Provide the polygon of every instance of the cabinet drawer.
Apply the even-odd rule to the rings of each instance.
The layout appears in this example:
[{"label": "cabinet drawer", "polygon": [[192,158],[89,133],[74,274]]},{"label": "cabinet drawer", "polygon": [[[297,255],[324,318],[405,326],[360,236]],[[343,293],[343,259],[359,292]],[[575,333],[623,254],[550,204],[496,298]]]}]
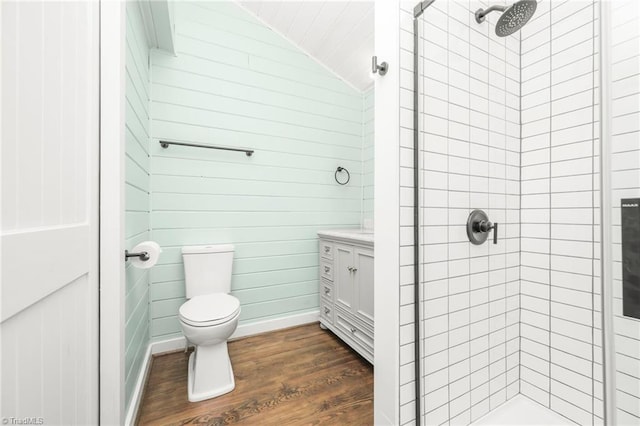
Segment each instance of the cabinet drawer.
[{"label": "cabinet drawer", "polygon": [[333,304],[329,303],[321,297],[320,306],[320,311],[321,321],[325,321],[329,323],[329,324],[333,324],[334,322],[334,313]]},{"label": "cabinet drawer", "polygon": [[321,297],[322,297],[333,303],[334,302],[334,298],[333,283],[330,282],[326,280],[322,279],[321,281],[320,288],[320,293]]},{"label": "cabinet drawer", "polygon": [[373,333],[365,327],[359,325],[351,318],[339,310],[335,314],[335,326],[343,333],[351,338],[356,343],[365,350],[372,356],[374,349],[374,344]]},{"label": "cabinet drawer", "polygon": [[333,244],[321,240],[320,243],[320,247],[319,249],[321,257],[326,259],[333,260]]},{"label": "cabinet drawer", "polygon": [[325,279],[332,281],[333,281],[333,263],[328,261],[322,260],[320,266],[320,276]]}]

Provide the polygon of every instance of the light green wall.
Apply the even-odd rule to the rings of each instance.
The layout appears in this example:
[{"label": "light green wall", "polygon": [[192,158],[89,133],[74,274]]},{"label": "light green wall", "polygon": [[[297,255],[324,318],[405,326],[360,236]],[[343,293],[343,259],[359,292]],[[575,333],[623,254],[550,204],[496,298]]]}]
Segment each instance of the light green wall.
[{"label": "light green wall", "polygon": [[367,220],[373,221],[374,217],[374,161],[375,157],[374,146],[374,109],[375,91],[373,87],[363,94],[363,165],[363,225],[368,225]]},{"label": "light green wall", "polygon": [[[126,11],[126,123],[125,194],[126,198],[125,229],[126,247],[130,249],[138,243],[150,239],[150,203],[149,188],[150,184],[149,131],[150,124],[149,111],[150,78],[148,60],[149,53],[138,2],[127,2]],[[149,272],[126,265],[125,325],[125,402],[128,411],[133,390],[144,360],[144,356],[149,342]]]},{"label": "light green wall", "polygon": [[[151,270],[151,336],[158,340],[181,335],[176,312],[184,300],[184,277],[180,249],[184,245],[233,243],[236,248],[231,292],[242,301],[241,324],[317,310],[318,306],[317,230],[321,229],[360,226],[362,203],[363,96],[232,2],[183,3],[176,3],[177,57],[152,51],[152,179],[151,186],[153,210],[151,214],[153,237],[164,249],[160,263]],[[162,138],[224,146],[248,147],[256,151],[252,158],[239,153],[173,146],[163,151],[156,142]],[[351,172],[351,183],[342,187],[334,181],[334,172],[339,165]]]}]

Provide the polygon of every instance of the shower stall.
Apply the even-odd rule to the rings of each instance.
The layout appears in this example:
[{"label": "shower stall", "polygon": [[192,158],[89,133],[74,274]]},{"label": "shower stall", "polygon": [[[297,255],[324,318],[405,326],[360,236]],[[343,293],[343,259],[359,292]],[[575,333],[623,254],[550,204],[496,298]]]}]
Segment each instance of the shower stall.
[{"label": "shower stall", "polygon": [[[413,289],[413,319],[400,324],[414,328],[413,341],[401,340],[400,424],[591,424],[628,425],[640,423],[640,115],[640,3],[635,0],[608,1],[580,0],[526,0],[504,5],[475,0],[428,0],[418,3],[400,3],[400,70],[413,79],[400,77],[400,189],[413,193],[401,206],[414,214],[400,214],[400,249],[413,251],[413,281],[400,286]],[[402,374],[402,366],[412,366],[412,374]]]}]

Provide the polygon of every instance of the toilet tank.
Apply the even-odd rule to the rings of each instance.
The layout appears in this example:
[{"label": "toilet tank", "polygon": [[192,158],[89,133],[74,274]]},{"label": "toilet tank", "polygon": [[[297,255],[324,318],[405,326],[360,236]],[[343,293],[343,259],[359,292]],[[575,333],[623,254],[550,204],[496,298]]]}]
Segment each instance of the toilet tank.
[{"label": "toilet tank", "polygon": [[234,249],[234,245],[204,245],[202,246],[186,246],[182,248],[182,254],[184,265],[186,293],[187,298],[214,293],[229,293],[231,289],[231,280]]}]

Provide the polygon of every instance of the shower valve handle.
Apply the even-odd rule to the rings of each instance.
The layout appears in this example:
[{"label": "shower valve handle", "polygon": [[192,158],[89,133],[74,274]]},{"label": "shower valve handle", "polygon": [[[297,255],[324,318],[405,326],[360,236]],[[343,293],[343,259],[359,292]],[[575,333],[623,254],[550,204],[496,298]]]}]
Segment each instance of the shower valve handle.
[{"label": "shower valve handle", "polygon": [[482,244],[486,241],[488,232],[493,230],[493,243],[498,244],[498,223],[490,222],[485,212],[481,210],[474,210],[469,216],[467,223],[467,232],[470,242],[476,245]]},{"label": "shower valve handle", "polygon": [[474,230],[477,232],[481,232],[486,233],[493,229],[493,244],[497,244],[498,236],[498,223],[493,223],[487,220],[481,220],[481,221],[474,223]]},{"label": "shower valve handle", "polygon": [[488,232],[492,229],[494,228],[494,224],[491,222],[487,220],[483,220],[476,222],[474,225],[474,230],[477,232]]}]

